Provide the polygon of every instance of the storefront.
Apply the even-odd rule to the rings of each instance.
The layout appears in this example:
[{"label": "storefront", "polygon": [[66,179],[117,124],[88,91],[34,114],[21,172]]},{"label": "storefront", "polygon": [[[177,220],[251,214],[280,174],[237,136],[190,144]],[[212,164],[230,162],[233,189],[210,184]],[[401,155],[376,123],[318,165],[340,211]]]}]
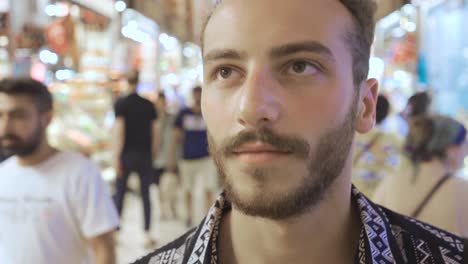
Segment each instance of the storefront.
[{"label": "storefront", "polygon": [[42,60],[56,56],[56,61],[44,61],[48,66],[48,71],[52,76],[48,81],[55,100],[55,118],[48,131],[51,144],[61,149],[72,149],[89,156],[103,168],[109,167],[111,159],[111,133],[113,102],[111,86],[109,79],[112,54],[118,27],[116,12],[108,12],[115,9],[112,1],[74,1],[72,2],[56,2],[48,6],[49,15],[53,15],[53,20],[45,29],[48,42],[47,48],[42,50]]},{"label": "storefront", "polygon": [[[463,0],[441,1],[423,1],[420,8],[422,29],[421,30],[421,47],[422,55],[424,59],[428,86],[432,88],[434,96],[433,104],[434,110],[443,114],[449,115],[463,122],[468,127],[468,17],[468,2]],[[462,172],[468,179],[468,156],[465,160],[465,168]]]},{"label": "storefront", "polygon": [[182,45],[177,38],[166,33],[161,33],[159,37],[160,49],[159,74],[160,72],[160,89],[165,93],[169,106],[171,112],[176,112],[186,105],[186,87],[183,86],[181,75],[183,66],[182,63]]},{"label": "storefront", "polygon": [[421,49],[425,64],[428,85],[434,90],[434,108],[439,112],[462,119],[468,124],[468,16],[468,5],[466,1],[458,0],[456,1],[431,1],[423,2],[421,6],[422,33],[421,36],[422,40]]},{"label": "storefront", "polygon": [[415,6],[409,4],[404,6],[399,10],[393,12],[379,21],[376,26],[376,32],[371,61],[371,76],[379,79],[380,87],[380,91],[388,96],[393,106],[393,110],[397,112],[401,111],[406,105],[407,98],[417,91],[426,88],[420,82],[418,71],[418,49],[417,24],[417,10]]},{"label": "storefront", "polygon": [[138,93],[150,99],[155,97],[159,79],[158,70],[159,72],[159,52],[159,26],[153,21],[133,9],[127,9],[122,14],[122,21],[121,34],[123,38],[119,43],[120,47],[115,52],[113,58],[119,58],[114,60],[113,69],[117,74],[125,74],[131,71],[138,71],[140,83],[138,89]]},{"label": "storefront", "polygon": [[11,47],[10,18],[10,4],[8,0],[2,0],[0,3],[0,78],[2,78],[11,75],[11,59],[12,51]]}]

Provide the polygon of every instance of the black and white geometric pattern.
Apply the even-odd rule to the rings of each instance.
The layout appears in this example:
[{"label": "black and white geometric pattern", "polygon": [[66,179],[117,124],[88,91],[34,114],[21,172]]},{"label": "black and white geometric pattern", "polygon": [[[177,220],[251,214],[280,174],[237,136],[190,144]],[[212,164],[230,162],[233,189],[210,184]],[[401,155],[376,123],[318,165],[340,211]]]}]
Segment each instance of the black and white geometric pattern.
[{"label": "black and white geometric pattern", "polygon": [[150,259],[148,263],[151,264],[182,264],[185,252],[185,245],[180,246],[182,247],[172,249],[158,254]]},{"label": "black and white geometric pattern", "polygon": [[[464,248],[462,239],[454,235],[413,219],[401,216],[372,203],[356,189],[352,187],[353,198],[358,205],[363,229],[361,230],[355,264],[398,264],[402,263],[421,264],[463,264],[463,252]],[[218,259],[217,243],[222,216],[232,208],[230,204],[222,193],[215,204],[210,210],[202,225],[190,234],[179,239],[169,247],[159,250],[135,263],[140,264],[219,264]]]},{"label": "black and white geometric pattern", "polygon": [[[205,259],[207,253],[211,259],[209,263],[217,263],[217,257],[216,244],[217,238],[219,231],[219,227],[225,203],[225,198],[222,194],[210,210],[204,222],[199,236],[196,241],[195,246],[191,254],[189,259],[188,264],[203,264]],[[212,248],[212,252],[206,252],[211,242]],[[217,231],[215,235],[215,230]]]}]

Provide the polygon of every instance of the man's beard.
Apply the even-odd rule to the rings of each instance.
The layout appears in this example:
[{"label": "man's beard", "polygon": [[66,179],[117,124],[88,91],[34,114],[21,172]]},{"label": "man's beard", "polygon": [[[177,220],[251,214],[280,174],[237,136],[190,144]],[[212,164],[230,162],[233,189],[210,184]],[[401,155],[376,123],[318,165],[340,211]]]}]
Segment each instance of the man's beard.
[{"label": "man's beard", "polygon": [[[301,138],[282,135],[278,135],[268,129],[262,128],[255,131],[245,131],[223,142],[220,147],[215,145],[213,137],[208,133],[209,146],[219,174],[223,181],[223,185],[227,198],[235,208],[247,215],[277,220],[285,219],[300,215],[314,207],[322,201],[328,189],[341,174],[344,168],[352,146],[354,135],[358,95],[356,95],[351,108],[345,120],[337,127],[333,129],[319,139],[316,149],[312,151],[308,142]],[[256,141],[270,145],[280,151],[291,153],[291,155],[307,163],[307,174],[303,176],[299,185],[295,189],[280,193],[266,192],[256,193],[253,198],[248,200],[241,196],[239,191],[233,184],[236,175],[228,175],[225,163],[227,158],[232,155],[234,150],[246,143]],[[260,181],[269,177],[267,169],[256,168],[251,171],[251,176]]]},{"label": "man's beard", "polygon": [[8,134],[0,138],[0,144],[4,139],[9,139],[15,142],[15,144],[7,147],[8,146],[1,145],[5,152],[8,156],[15,155],[21,157],[25,157],[30,155],[36,152],[40,146],[42,137],[44,132],[40,129],[39,125],[29,139],[23,140],[17,136],[12,134]]}]

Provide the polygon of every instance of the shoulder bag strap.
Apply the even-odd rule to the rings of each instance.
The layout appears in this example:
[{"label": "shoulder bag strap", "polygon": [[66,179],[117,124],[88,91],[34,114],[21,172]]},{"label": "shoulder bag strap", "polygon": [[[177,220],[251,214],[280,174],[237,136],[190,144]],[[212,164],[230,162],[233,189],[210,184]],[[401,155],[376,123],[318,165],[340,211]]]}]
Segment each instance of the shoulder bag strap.
[{"label": "shoulder bag strap", "polygon": [[428,203],[434,195],[443,185],[445,183],[451,178],[451,174],[447,174],[436,183],[431,190],[426,196],[424,200],[421,203],[416,209],[411,216],[414,218],[417,218]]}]

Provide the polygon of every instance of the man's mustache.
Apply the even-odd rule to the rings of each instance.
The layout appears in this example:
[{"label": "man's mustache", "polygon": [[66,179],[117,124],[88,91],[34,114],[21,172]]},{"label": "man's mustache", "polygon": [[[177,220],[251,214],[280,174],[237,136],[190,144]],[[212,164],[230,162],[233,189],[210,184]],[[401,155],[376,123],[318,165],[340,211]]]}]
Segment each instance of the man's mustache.
[{"label": "man's mustache", "polygon": [[20,140],[22,139],[17,136],[12,134],[8,134],[0,137],[0,142],[5,140],[18,141],[22,141]]},{"label": "man's mustache", "polygon": [[290,153],[296,157],[300,159],[305,159],[309,158],[310,146],[307,141],[301,138],[293,136],[281,135],[275,133],[269,129],[265,128],[261,128],[255,131],[243,131],[239,133],[235,136],[227,139],[221,144],[220,149],[225,156],[233,155],[233,153],[243,145],[249,143],[258,142],[266,144],[271,146],[281,152],[285,152]]}]

